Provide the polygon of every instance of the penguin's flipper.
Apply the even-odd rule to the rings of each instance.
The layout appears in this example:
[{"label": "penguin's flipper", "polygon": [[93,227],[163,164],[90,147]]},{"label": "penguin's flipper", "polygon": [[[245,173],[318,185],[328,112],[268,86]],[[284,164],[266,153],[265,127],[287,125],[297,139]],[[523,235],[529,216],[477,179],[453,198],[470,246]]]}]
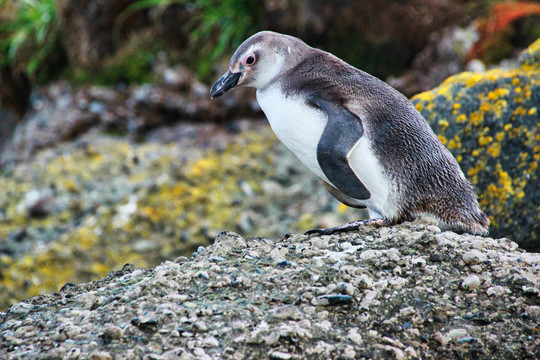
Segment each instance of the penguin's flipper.
[{"label": "penguin's flipper", "polygon": [[364,200],[370,198],[371,194],[354,172],[349,163],[349,156],[351,151],[363,135],[364,131],[360,118],[354,114],[341,104],[321,99],[313,99],[313,104],[325,112],[328,118],[327,124],[319,141],[317,149],[317,159],[322,170],[332,185],[344,194],[355,199]]}]

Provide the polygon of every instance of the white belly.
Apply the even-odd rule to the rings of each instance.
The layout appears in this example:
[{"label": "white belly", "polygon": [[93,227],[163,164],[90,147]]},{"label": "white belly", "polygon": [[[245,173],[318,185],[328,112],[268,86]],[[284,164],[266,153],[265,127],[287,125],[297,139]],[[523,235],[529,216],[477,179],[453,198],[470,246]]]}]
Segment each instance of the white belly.
[{"label": "white belly", "polygon": [[[279,88],[273,88],[263,91],[257,90],[257,100],[268,119],[271,126],[276,135],[306,166],[320,178],[331,184],[323,172],[317,160],[317,147],[327,122],[327,116],[321,111],[307,105],[302,99],[292,97],[286,98]],[[396,211],[391,195],[393,192],[389,181],[383,173],[382,168],[371,150],[367,137],[363,136],[354,147],[348,156],[349,164],[357,176],[371,193],[371,199],[358,201],[357,203],[366,206],[373,212],[385,217],[392,218]]]},{"label": "white belly", "polygon": [[268,119],[272,129],[281,142],[285,144],[304,164],[320,178],[328,182],[328,180],[322,171],[317,160],[317,146],[326,125],[327,119],[323,112],[315,109],[305,104],[304,100],[297,98],[286,98],[278,89],[269,89],[263,92],[257,90],[257,98],[258,102]]}]

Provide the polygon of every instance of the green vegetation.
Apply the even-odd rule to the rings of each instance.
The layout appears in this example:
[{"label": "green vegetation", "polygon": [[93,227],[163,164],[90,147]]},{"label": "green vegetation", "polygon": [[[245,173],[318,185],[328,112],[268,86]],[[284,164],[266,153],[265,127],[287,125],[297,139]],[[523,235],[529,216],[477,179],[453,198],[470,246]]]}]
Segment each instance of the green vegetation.
[{"label": "green vegetation", "polygon": [[65,53],[61,46],[62,29],[58,25],[56,4],[54,0],[0,0],[0,64],[10,66],[13,70],[24,72],[35,84],[49,81],[52,75],[64,69],[67,77],[76,83],[85,82],[92,82],[104,85],[120,82],[146,82],[150,80],[152,65],[159,51],[162,51],[161,40],[153,27],[140,28],[130,33],[127,39],[119,39],[120,30],[130,16],[137,12],[159,7],[164,8],[176,4],[185,5],[191,15],[189,21],[177,25],[189,35],[186,48],[180,49],[182,60],[188,63],[203,78],[208,78],[212,72],[212,66],[226,54],[231,52],[249,35],[259,29],[261,17],[261,4],[255,0],[228,0],[224,1],[210,0],[140,0],[127,7],[116,20],[113,36],[117,39],[118,49],[97,69],[92,70],[65,68]]},{"label": "green vegetation", "polygon": [[0,45],[0,60],[2,65],[9,65],[25,72],[27,76],[37,82],[42,82],[46,80],[54,65],[54,61],[52,61],[53,53],[59,47],[56,17],[56,8],[54,0],[28,0],[12,1],[2,0],[0,4]]}]

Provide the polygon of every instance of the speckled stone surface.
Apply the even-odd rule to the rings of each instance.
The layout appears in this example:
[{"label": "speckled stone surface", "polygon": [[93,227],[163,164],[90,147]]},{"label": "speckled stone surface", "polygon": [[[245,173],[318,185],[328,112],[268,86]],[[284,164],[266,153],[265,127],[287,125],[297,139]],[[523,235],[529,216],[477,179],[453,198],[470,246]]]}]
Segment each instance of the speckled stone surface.
[{"label": "speckled stone surface", "polygon": [[518,67],[509,69],[495,69],[481,73],[465,72],[449,78],[435,89],[416,95],[412,100],[416,107],[428,121],[445,146],[453,153],[467,177],[478,190],[480,206],[491,219],[491,234],[496,237],[507,236],[529,250],[540,251],[540,186],[538,165],[540,158],[540,38],[521,54]]},{"label": "speckled stone surface", "polygon": [[540,352],[540,254],[525,253],[513,241],[442,232],[429,218],[390,227],[365,226],[354,232],[322,237],[293,234],[276,241],[260,237],[244,238],[232,232],[219,233],[212,245],[201,249],[191,259],[181,258],[165,262],[153,269],[143,269],[129,265],[99,281],[78,285],[66,285],[57,293],[37,297],[13,305],[0,315],[0,359],[50,358],[79,359],[380,359],[439,359],[443,358],[506,359],[535,358]]}]

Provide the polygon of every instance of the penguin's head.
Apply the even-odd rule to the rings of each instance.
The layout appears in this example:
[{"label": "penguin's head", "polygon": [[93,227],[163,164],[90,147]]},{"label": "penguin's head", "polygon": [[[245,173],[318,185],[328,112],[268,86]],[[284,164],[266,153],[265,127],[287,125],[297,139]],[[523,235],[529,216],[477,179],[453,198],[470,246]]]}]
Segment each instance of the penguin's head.
[{"label": "penguin's head", "polygon": [[243,42],[238,48],[232,57],[229,64],[229,69],[211,88],[210,95],[212,98],[220,96],[229,90],[236,86],[252,87],[258,89],[264,88],[278,76],[298,64],[304,49],[309,48],[304,42],[297,38],[269,31],[262,31],[252,36]]}]

